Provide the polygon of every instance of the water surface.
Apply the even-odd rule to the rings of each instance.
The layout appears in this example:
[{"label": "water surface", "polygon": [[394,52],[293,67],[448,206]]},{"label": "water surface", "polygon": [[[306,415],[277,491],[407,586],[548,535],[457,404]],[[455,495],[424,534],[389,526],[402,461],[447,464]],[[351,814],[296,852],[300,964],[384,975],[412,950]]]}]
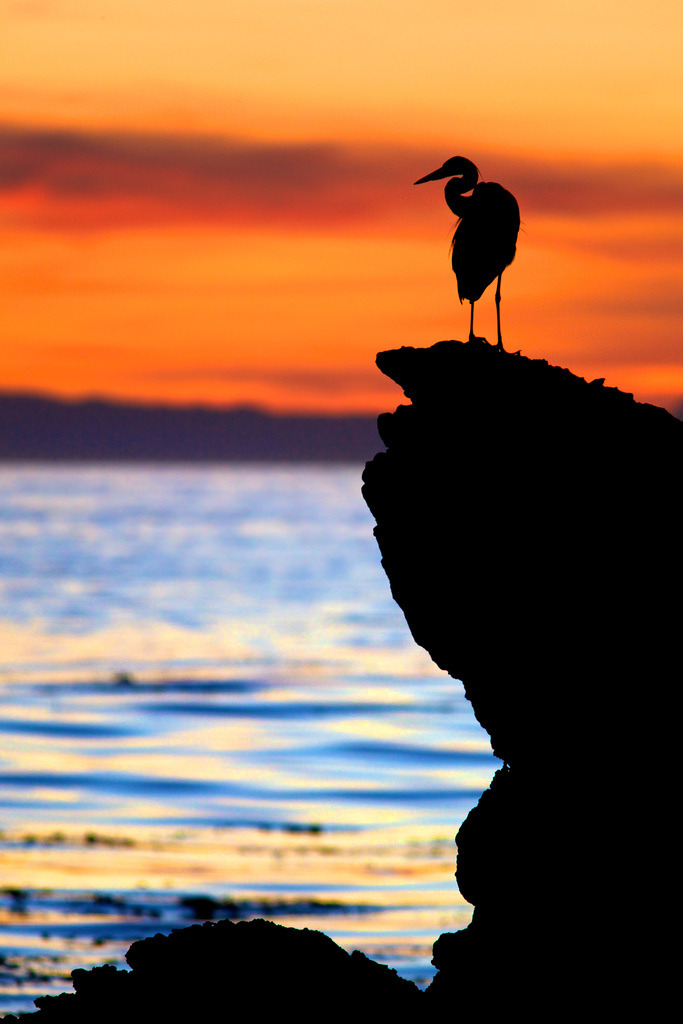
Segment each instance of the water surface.
[{"label": "water surface", "polygon": [[73,966],[119,961],[133,939],[205,917],[262,917],[323,929],[348,949],[359,948],[423,983],[430,977],[431,944],[441,931],[466,925],[470,913],[455,887],[453,835],[498,765],[458,683],[439,671],[412,639],[381,570],[371,517],[360,496],[360,467],[31,467],[0,468],[0,615],[1,654],[0,854],[5,966],[0,965],[0,1010],[28,1009],[35,994],[66,988],[63,978]]}]

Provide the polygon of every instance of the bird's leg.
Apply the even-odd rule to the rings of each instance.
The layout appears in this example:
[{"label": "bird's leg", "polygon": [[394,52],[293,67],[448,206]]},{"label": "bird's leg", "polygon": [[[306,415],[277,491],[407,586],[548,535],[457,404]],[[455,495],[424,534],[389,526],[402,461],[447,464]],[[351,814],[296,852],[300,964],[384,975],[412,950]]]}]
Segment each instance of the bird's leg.
[{"label": "bird's leg", "polygon": [[475,337],[473,328],[474,310],[474,300],[469,300],[471,305],[470,327],[469,338],[469,342],[477,341],[489,344],[485,338]]},{"label": "bird's leg", "polygon": [[500,318],[501,284],[502,273],[498,275],[497,287],[495,295],[496,310],[497,316],[497,349],[504,352],[502,341]]},{"label": "bird's leg", "polygon": [[[502,271],[498,278],[497,287],[495,295],[497,318],[497,343],[496,348],[498,351],[505,352],[502,342],[502,338],[500,320],[501,283],[502,275]],[[509,353],[513,355],[520,355],[521,350],[514,353]]]}]

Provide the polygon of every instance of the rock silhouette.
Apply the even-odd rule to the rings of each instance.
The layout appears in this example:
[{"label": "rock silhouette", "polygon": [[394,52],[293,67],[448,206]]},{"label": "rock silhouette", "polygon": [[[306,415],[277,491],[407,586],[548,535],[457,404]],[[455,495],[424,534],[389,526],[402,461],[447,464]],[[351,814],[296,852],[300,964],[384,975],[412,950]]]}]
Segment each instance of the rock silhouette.
[{"label": "rock silhouette", "polygon": [[541,361],[508,356],[480,343],[449,341],[421,350],[408,348],[380,353],[377,366],[403,388],[411,403],[379,418],[379,431],[388,449],[366,466],[364,496],[377,521],[376,536],[393,593],[415,638],[441,667],[460,680],[503,765],[457,834],[457,882],[464,897],[475,906],[472,924],[463,932],[440,937],[433,952],[438,973],[426,995],[429,1002],[484,1021],[518,1010],[525,1020],[657,1019],[667,1000],[661,980],[671,962],[668,920],[676,881],[674,843],[675,702],[681,678],[681,468],[683,424],[665,411]]},{"label": "rock silhouette", "polygon": [[72,972],[75,993],[36,999],[40,1009],[30,1020],[76,1024],[153,1024],[191,1021],[196,1024],[238,1019],[260,1021],[282,1018],[311,1022],[322,1019],[336,1021],[393,1019],[411,1021],[423,995],[412,983],[397,976],[396,972],[356,952],[349,954],[321,932],[286,927],[262,920],[234,923],[228,920],[189,927],[133,943],[126,956],[131,972],[108,966]]}]

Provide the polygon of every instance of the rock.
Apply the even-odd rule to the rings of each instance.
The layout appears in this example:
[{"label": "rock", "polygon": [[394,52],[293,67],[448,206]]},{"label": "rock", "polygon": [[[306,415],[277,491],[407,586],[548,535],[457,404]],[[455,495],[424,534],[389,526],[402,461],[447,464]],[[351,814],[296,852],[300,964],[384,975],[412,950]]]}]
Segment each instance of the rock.
[{"label": "rock", "polygon": [[458,833],[457,880],[462,893],[476,908],[467,931],[437,940],[434,963],[440,969],[426,996],[430,1004],[488,1021],[515,1009],[527,1020],[573,1020],[589,1004],[610,1019],[651,1019],[656,982],[669,951],[666,923],[674,883],[673,828],[676,706],[681,675],[681,471],[683,424],[665,411],[544,362],[498,352],[483,343],[447,341],[423,350],[408,348],[380,353],[377,366],[402,387],[412,403],[378,419],[386,449],[365,467],[363,494],[378,523],[375,532],[393,594],[416,640],[444,670],[459,679],[503,766]]},{"label": "rock", "polygon": [[372,1021],[384,1015],[402,1021],[412,1019],[424,996],[412,983],[399,977],[394,970],[372,961],[357,951],[349,954],[321,932],[286,927],[262,920],[235,923],[223,919],[134,942],[126,956],[131,972],[108,966],[72,972],[75,993],[36,999],[39,1010],[31,1020],[75,1024],[153,1024],[191,1021],[195,1024],[242,1019],[258,1021],[289,1016],[298,1021],[340,1020]]}]

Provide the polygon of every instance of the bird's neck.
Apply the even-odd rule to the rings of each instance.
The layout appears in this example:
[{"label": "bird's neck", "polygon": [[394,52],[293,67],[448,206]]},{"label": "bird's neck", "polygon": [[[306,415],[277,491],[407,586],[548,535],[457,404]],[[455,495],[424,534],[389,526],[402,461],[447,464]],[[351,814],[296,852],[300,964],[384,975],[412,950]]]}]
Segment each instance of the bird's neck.
[{"label": "bird's neck", "polygon": [[445,186],[444,193],[446,202],[451,211],[458,217],[463,217],[472,201],[473,196],[466,196],[462,193],[472,190],[477,181],[470,183],[464,177],[453,178],[448,181]]}]

